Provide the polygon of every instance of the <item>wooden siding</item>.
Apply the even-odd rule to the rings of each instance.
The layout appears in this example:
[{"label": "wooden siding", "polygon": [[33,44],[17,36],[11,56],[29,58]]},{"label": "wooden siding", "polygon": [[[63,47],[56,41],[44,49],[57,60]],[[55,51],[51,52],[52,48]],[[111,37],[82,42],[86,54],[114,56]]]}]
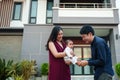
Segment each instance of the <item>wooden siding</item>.
[{"label": "wooden siding", "polygon": [[0,3],[0,27],[10,27],[10,23],[12,15],[12,11],[14,2],[13,0],[2,0]]}]

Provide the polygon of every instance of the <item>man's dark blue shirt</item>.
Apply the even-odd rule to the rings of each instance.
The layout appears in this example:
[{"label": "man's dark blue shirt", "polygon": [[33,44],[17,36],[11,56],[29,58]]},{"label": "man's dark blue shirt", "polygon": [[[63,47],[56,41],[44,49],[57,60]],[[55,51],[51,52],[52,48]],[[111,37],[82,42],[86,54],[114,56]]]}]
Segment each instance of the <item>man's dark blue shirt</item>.
[{"label": "man's dark blue shirt", "polygon": [[114,72],[112,68],[111,51],[110,53],[110,51],[107,44],[104,39],[103,39],[99,37],[95,36],[92,43],[91,44],[91,54],[92,58],[89,60],[88,61],[88,65],[93,66],[94,66],[95,73],[94,76],[95,80],[97,80],[99,76],[103,73],[107,73],[112,76],[114,75]]}]

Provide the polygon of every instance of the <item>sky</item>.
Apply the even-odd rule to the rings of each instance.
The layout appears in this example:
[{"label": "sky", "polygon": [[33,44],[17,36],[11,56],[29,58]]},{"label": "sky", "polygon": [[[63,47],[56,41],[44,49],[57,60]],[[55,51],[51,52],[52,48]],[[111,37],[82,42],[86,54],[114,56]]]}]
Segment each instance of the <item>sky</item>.
[{"label": "sky", "polygon": [[[116,0],[116,6],[119,10],[119,23],[120,21],[120,0]],[[120,22],[118,26],[119,26],[119,36],[120,34]]]}]

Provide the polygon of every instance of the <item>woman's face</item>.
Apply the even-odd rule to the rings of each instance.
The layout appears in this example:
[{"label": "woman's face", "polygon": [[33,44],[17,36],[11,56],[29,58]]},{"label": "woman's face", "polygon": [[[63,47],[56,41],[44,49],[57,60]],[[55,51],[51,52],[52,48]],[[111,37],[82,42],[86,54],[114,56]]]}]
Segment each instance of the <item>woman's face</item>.
[{"label": "woman's face", "polygon": [[63,31],[61,29],[58,33],[57,37],[57,41],[61,41],[63,37]]}]

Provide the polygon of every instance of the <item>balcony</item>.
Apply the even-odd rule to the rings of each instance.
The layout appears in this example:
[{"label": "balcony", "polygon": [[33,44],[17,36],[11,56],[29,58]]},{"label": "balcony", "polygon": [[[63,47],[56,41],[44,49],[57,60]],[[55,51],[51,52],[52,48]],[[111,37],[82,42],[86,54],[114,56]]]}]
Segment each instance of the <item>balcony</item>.
[{"label": "balcony", "polygon": [[60,3],[59,7],[62,8],[111,8],[111,4],[109,3]]},{"label": "balcony", "polygon": [[89,24],[118,24],[118,9],[114,8],[113,9],[110,3],[61,3],[60,2],[59,7],[53,7],[53,24],[84,24],[82,23]]}]

